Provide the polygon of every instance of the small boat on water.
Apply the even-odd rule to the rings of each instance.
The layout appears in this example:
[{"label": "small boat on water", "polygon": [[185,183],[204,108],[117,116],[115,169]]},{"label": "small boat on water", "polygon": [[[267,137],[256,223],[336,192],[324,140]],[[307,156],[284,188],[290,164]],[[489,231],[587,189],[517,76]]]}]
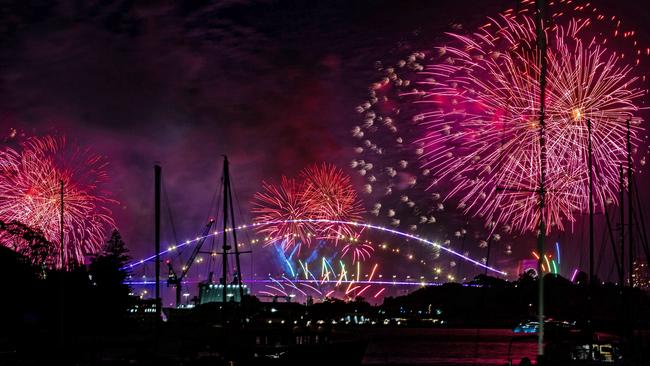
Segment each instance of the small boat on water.
[{"label": "small boat on water", "polygon": [[[624,361],[620,338],[612,334],[582,330],[574,322],[549,319],[544,322],[545,327],[546,339],[544,350],[545,365],[623,365]],[[538,321],[521,321],[512,332],[525,335],[518,335],[512,339],[511,343],[535,337],[539,327]],[[510,366],[514,363],[509,361]]]},{"label": "small boat on water", "polygon": [[[547,319],[544,323],[545,328],[548,331],[555,332],[565,330],[576,329],[577,326],[575,321],[572,322],[568,321],[563,321],[551,319]],[[518,333],[537,333],[539,325],[539,322],[534,320],[520,322],[517,326],[513,328],[513,332]]]},{"label": "small boat on water", "polygon": [[561,337],[554,337],[545,345],[545,355],[548,365],[624,365],[624,358],[621,349],[621,343],[619,338],[610,334],[603,333],[572,330],[563,334]]}]

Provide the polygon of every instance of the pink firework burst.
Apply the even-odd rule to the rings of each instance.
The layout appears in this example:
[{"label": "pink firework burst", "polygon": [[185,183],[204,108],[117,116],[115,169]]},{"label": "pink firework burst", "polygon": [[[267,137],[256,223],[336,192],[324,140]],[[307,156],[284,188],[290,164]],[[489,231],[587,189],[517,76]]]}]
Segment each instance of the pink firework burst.
[{"label": "pink firework burst", "polygon": [[[435,172],[432,186],[442,179],[455,183],[447,197],[457,195],[465,212],[484,217],[490,222],[509,224],[521,231],[534,230],[538,224],[540,215],[537,190],[540,170],[538,113],[539,109],[539,60],[535,45],[536,33],[533,19],[527,16],[502,16],[498,19],[491,19],[491,25],[470,36],[452,35],[460,46],[439,49],[441,62],[428,65],[421,74],[428,78],[419,83],[424,90],[416,93],[424,111],[415,116],[415,121],[426,127],[426,134],[419,142],[423,144],[422,162],[424,167]],[[591,122],[595,181],[594,204],[603,207],[608,199],[615,199],[620,165],[626,158],[627,120],[631,121],[632,141],[637,143],[642,121],[636,114],[638,99],[646,92],[633,86],[637,81],[632,69],[595,39],[582,40],[581,34],[590,23],[590,19],[572,20],[565,26],[558,25],[546,30],[549,39],[546,112],[547,164],[547,189],[545,213],[549,226],[562,230],[564,221],[573,222],[575,213],[583,212],[588,208],[587,123]]]},{"label": "pink firework burst", "polygon": [[355,236],[345,241],[341,253],[341,257],[352,256],[352,262],[355,263],[358,261],[364,261],[371,258],[374,252],[374,248],[371,242],[367,240],[360,240],[359,235],[355,235]]},{"label": "pink firework burst", "polygon": [[[301,176],[305,183],[304,198],[309,206],[312,218],[351,222],[360,222],[364,211],[362,204],[358,197],[349,177],[340,169],[332,165],[324,163],[320,165],[315,164],[306,168],[301,172]],[[341,238],[357,236],[361,229],[352,225],[336,223],[332,224],[319,224],[319,237],[326,239],[332,239],[336,241]]]},{"label": "pink firework burst", "polygon": [[309,245],[316,232],[316,228],[314,224],[307,222],[290,222],[290,220],[302,220],[312,218],[311,207],[304,198],[304,186],[294,179],[290,179],[283,176],[280,185],[277,186],[263,182],[262,191],[256,193],[253,199],[253,205],[252,212],[255,216],[255,223],[269,223],[258,227],[258,231],[266,236],[266,244],[281,241],[285,250],[301,244]]},{"label": "pink firework burst", "polygon": [[[391,65],[376,64],[383,77],[371,85],[368,99],[355,108],[364,121],[352,129],[352,135],[360,141],[354,150],[358,157],[350,163],[367,180],[363,191],[374,200],[372,214],[388,217],[394,226],[409,225],[416,230],[431,223],[432,212],[446,208],[439,200],[452,200],[467,214],[484,218],[490,228],[499,223],[507,231],[529,231],[537,228],[540,216],[537,190],[541,168],[539,160],[539,59],[536,38],[534,1],[522,0],[517,9],[509,9],[473,31],[462,31],[460,26],[455,26],[446,45],[429,50],[415,52]],[[637,151],[645,135],[641,109],[647,86],[643,73],[650,50],[640,45],[633,30],[626,28],[616,16],[608,15],[592,5],[578,1],[559,0],[550,3],[545,31],[547,40],[546,135],[547,147],[545,216],[548,230],[563,230],[574,223],[577,215],[586,211],[588,204],[588,120],[592,127],[595,205],[601,208],[608,202],[616,203],[620,162],[626,164],[627,123],[629,119],[635,166],[646,161]]]},{"label": "pink firework burst", "polygon": [[[63,182],[63,209],[64,232],[63,255],[59,249],[48,261],[58,267],[74,263],[83,263],[86,256],[96,253],[103,242],[106,228],[115,227],[109,206],[117,203],[99,186],[107,180],[106,163],[102,157],[68,142],[64,137],[47,137],[31,138],[22,143],[19,150],[6,148],[0,152],[0,220],[6,222],[17,221],[43,232],[47,240],[61,248],[60,235],[61,186]],[[0,240],[3,245],[11,247],[16,243],[4,235]]]},{"label": "pink firework burst", "polygon": [[362,206],[351,184],[350,178],[339,169],[331,165],[324,164],[310,166],[302,171],[299,179],[291,179],[283,177],[280,186],[263,183],[263,190],[254,195],[252,212],[255,216],[255,222],[259,224],[258,231],[266,236],[267,244],[282,241],[285,250],[301,244],[309,246],[313,239],[333,240],[336,244],[340,238],[356,236],[362,230],[351,224],[346,224],[323,222],[296,222],[292,220],[326,220],[352,222],[361,220]]}]

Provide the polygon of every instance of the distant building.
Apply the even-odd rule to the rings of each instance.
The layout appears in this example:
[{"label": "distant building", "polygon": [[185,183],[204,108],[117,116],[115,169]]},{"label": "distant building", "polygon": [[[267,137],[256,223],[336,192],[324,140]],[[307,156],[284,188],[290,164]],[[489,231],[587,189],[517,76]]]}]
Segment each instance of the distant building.
[{"label": "distant building", "polygon": [[[223,284],[201,283],[199,286],[199,304],[203,304],[213,302],[223,302]],[[239,288],[239,286],[235,284],[228,284],[226,287],[226,297],[228,302],[241,302],[241,298]],[[244,295],[250,295],[250,289],[246,285],[242,285],[242,290]]]},{"label": "distant building", "polygon": [[133,302],[127,311],[129,316],[134,319],[147,320],[151,320],[155,319],[156,315],[156,299],[142,299],[138,297],[132,296]]},{"label": "distant building", "polygon": [[646,290],[650,290],[650,267],[646,261],[636,260],[633,266],[633,286],[642,289]]}]

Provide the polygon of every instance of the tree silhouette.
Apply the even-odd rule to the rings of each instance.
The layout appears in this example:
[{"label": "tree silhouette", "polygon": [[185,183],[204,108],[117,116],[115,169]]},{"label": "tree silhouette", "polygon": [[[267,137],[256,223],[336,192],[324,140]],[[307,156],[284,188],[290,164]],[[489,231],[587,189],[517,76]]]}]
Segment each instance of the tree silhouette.
[{"label": "tree silhouette", "polygon": [[56,252],[55,246],[49,241],[46,238],[42,231],[28,226],[18,221],[12,221],[8,223],[0,221],[0,236],[9,236],[13,242],[13,249],[27,258],[31,264],[42,269],[53,264],[53,257]]},{"label": "tree silhouette", "polygon": [[129,285],[123,284],[129,274],[127,270],[123,269],[129,260],[128,250],[118,231],[114,230],[111,235],[110,239],[105,243],[100,253],[92,258],[89,267],[89,272],[92,284],[95,289],[98,302],[103,318],[102,325],[108,329],[117,327],[125,317],[127,309],[131,301]]}]

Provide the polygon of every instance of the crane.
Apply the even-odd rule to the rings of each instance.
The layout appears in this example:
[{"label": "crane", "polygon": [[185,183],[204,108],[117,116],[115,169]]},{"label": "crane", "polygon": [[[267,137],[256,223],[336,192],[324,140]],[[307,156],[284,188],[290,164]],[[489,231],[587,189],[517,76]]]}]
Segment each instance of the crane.
[{"label": "crane", "polygon": [[179,307],[181,301],[182,283],[190,268],[194,262],[201,248],[204,243],[215,220],[211,218],[206,225],[201,237],[200,237],[187,262],[182,268],[182,270],[179,277],[174,269],[170,260],[166,261],[169,271],[167,282],[167,287],[174,286],[176,290],[176,307]]}]

